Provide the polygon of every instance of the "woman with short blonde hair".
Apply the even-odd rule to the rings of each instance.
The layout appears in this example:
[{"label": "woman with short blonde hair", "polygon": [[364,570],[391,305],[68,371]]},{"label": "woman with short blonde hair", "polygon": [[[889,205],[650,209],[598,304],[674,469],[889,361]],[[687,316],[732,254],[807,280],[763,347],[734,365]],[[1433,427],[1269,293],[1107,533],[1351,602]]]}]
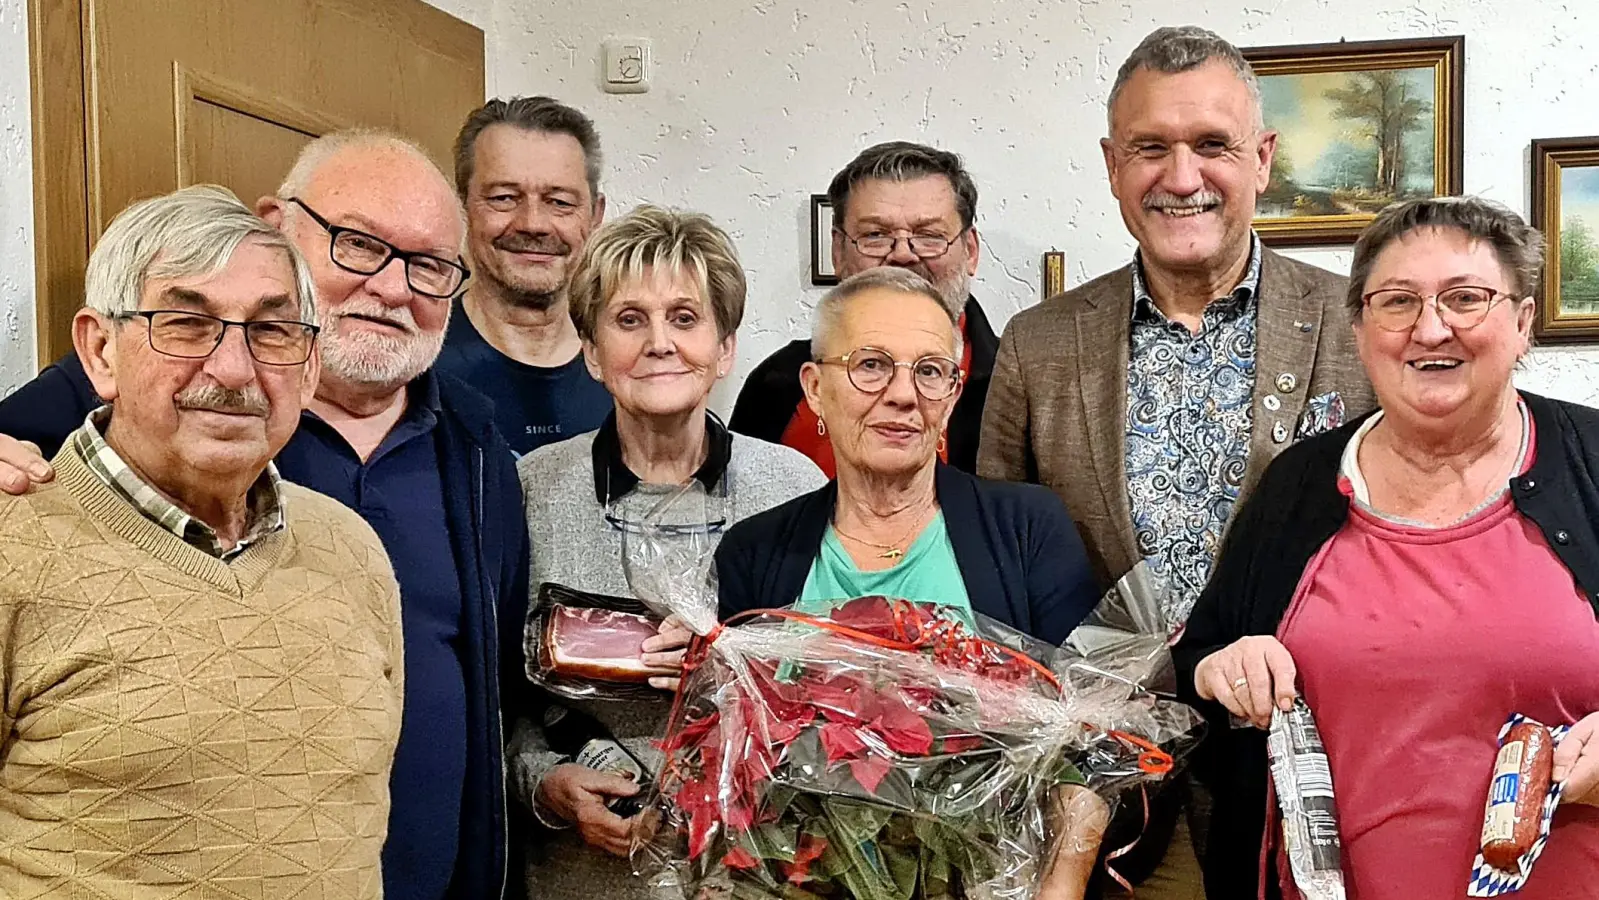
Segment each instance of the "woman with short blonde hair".
[{"label": "woman with short blonde hair", "polygon": [[[569,287],[569,308],[589,370],[612,394],[615,410],[599,430],[537,449],[519,461],[531,544],[530,621],[539,613],[540,587],[549,582],[592,594],[632,597],[623,569],[622,534],[639,528],[652,507],[685,484],[698,481],[707,499],[703,517],[680,525],[717,542],[726,526],[815,488],[825,480],[813,463],[793,449],[730,433],[706,408],[711,390],[732,369],[745,298],[745,278],[735,248],[726,233],[703,215],[643,205],[592,234],[576,264]],[[551,834],[530,847],[526,876],[533,894],[546,900],[587,900],[592,897],[643,900],[649,893],[626,860],[631,822],[607,806],[638,787],[616,775],[588,768],[551,751],[551,733],[524,722],[513,733],[509,773],[515,792]],[[651,741],[663,733],[675,678],[654,678],[660,696],[633,701],[558,701],[597,720],[636,757],[653,767],[661,758]],[[678,667],[689,633],[671,619],[642,647],[641,662],[654,670]],[[526,658],[536,665],[539,636],[529,627],[523,637]]]}]

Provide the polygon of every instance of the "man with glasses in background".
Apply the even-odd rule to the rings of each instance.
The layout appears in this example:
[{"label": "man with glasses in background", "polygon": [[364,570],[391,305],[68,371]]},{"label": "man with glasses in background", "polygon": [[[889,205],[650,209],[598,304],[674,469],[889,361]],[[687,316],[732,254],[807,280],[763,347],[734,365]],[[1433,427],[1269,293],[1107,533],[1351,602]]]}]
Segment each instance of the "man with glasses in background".
[{"label": "man with glasses in background", "polygon": [[[501,711],[521,703],[520,633],[527,606],[527,532],[512,452],[494,426],[492,405],[470,386],[435,369],[455,297],[469,276],[459,254],[465,235],[465,215],[450,183],[423,151],[399,137],[371,130],[324,135],[304,147],[277,194],[259,200],[258,214],[285,234],[307,258],[321,309],[321,379],[275,463],[286,479],[333,497],[356,511],[377,533],[394,564],[402,601],[406,698],[391,782],[393,800],[383,858],[383,896],[389,900],[478,900],[503,896],[508,868]],[[61,409],[88,410],[100,404],[84,378],[83,362],[73,355],[0,404],[0,434],[25,434],[58,447],[67,431],[40,434],[39,421]],[[48,465],[13,438],[0,438],[0,490],[14,493],[50,476]],[[501,692],[501,659],[515,676]]]},{"label": "man with glasses in background", "polygon": [[[965,385],[939,447],[940,459],[965,471],[974,472],[984,404],[998,340],[983,311],[968,289],[977,270],[981,246],[975,223],[977,189],[958,154],[908,142],[886,142],[866,149],[833,178],[828,193],[835,221],[832,243],[833,264],[841,279],[878,266],[910,269],[933,285],[959,323],[963,341],[959,368]],[[808,455],[831,478],[837,473],[832,448],[824,425],[804,401],[799,376],[800,367],[812,358],[809,339],[793,341],[767,358],[751,373],[740,393],[729,426],[734,431],[792,447]]]},{"label": "man with glasses in background", "polygon": [[225,890],[229,896],[375,900],[383,895],[379,858],[388,821],[390,768],[401,728],[403,671],[400,610],[393,571],[374,529],[332,499],[281,479],[271,460],[289,440],[318,382],[316,306],[310,268],[291,243],[224,189],[199,185],[135,204],[112,221],[88,262],[85,306],[73,319],[74,343],[95,393],[106,401],[65,438],[54,481],[19,497],[0,496],[0,687],[6,699],[0,727],[0,896],[93,896],[144,900]]}]

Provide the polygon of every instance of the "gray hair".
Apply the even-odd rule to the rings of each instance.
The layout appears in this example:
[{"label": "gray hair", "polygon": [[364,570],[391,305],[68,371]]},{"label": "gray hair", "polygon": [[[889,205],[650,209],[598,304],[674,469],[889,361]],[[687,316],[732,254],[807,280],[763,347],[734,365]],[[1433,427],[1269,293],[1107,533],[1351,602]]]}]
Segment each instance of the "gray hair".
[{"label": "gray hair", "polygon": [[217,273],[228,264],[237,248],[247,240],[284,253],[292,272],[302,321],[317,324],[316,295],[309,266],[298,249],[284,234],[254,214],[228,189],[214,185],[197,185],[131,204],[110,223],[88,260],[85,289],[86,305],[105,316],[114,317],[138,310],[145,283],[151,278],[170,279],[205,277]]},{"label": "gray hair", "polygon": [[1252,67],[1238,48],[1213,32],[1197,25],[1161,27],[1147,35],[1120,66],[1106,104],[1107,126],[1113,133],[1113,118],[1116,101],[1126,84],[1137,71],[1144,69],[1170,74],[1187,72],[1199,68],[1214,59],[1226,63],[1249,89],[1255,111],[1255,126],[1257,131],[1264,130],[1263,106],[1259,81]]},{"label": "gray hair", "polygon": [[897,183],[930,176],[942,176],[948,179],[955,194],[957,210],[963,229],[973,227],[979,191],[958,154],[924,145],[901,141],[876,144],[863,151],[834,177],[828,189],[828,197],[836,222],[841,226],[845,218],[849,196],[854,185],[867,180],[883,180]]},{"label": "gray hair", "polygon": [[735,333],[741,323],[746,299],[746,277],[731,238],[705,215],[644,204],[597,229],[586,242],[572,271],[567,290],[570,316],[582,340],[593,342],[604,305],[624,286],[643,277],[645,269],[690,274],[695,279],[703,302],[709,307],[722,339]]},{"label": "gray hair", "polygon": [[600,197],[599,187],[602,164],[602,153],[599,138],[592,120],[580,111],[547,96],[532,96],[490,100],[468,116],[456,138],[453,151],[456,185],[459,195],[465,199],[475,166],[475,144],[482,131],[493,125],[506,124],[527,131],[571,136],[580,146],[585,157],[585,176],[591,192],[591,203]]},{"label": "gray hair", "polygon": [[1425,228],[1443,228],[1459,230],[1474,240],[1488,243],[1494,251],[1500,265],[1514,282],[1517,302],[1536,294],[1541,280],[1545,257],[1545,239],[1537,229],[1529,225],[1514,211],[1498,202],[1475,196],[1421,198],[1392,204],[1380,212],[1362,232],[1355,245],[1346,303],[1352,317],[1357,322],[1363,313],[1365,286],[1377,259],[1385,248],[1414,231]]},{"label": "gray hair", "polygon": [[845,304],[859,295],[873,289],[884,289],[931,300],[949,317],[953,338],[953,355],[957,360],[961,358],[963,350],[963,338],[959,325],[959,314],[948,306],[945,299],[933,285],[911,270],[897,267],[883,266],[865,270],[846,279],[826,293],[817,304],[814,314],[810,349],[813,359],[820,358],[831,337],[837,332]]}]

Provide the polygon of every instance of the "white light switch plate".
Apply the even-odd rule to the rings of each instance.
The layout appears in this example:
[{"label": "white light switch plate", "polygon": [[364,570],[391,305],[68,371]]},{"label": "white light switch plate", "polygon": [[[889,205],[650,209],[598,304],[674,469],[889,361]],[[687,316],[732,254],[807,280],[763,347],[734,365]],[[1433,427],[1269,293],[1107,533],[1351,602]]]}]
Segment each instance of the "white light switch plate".
[{"label": "white light switch plate", "polygon": [[651,41],[645,38],[609,38],[603,43],[603,89],[609,93],[643,93],[648,91],[652,72]]}]

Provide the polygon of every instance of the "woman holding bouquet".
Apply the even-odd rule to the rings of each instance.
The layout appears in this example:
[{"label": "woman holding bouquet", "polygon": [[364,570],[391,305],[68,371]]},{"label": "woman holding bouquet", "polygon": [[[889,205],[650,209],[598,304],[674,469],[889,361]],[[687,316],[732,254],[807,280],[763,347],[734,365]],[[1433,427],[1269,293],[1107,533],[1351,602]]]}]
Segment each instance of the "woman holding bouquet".
[{"label": "woman holding bouquet", "polygon": [[[550,582],[593,594],[632,597],[623,566],[623,533],[637,529],[656,502],[694,480],[704,486],[705,515],[687,525],[714,542],[725,526],[818,486],[824,478],[812,462],[793,449],[730,433],[706,408],[711,388],[731,370],[745,298],[746,279],[729,236],[702,215],[642,206],[592,234],[570,278],[569,304],[590,371],[612,394],[616,411],[598,431],[540,448],[519,461],[531,546],[531,615],[538,615],[540,585]],[[544,827],[529,848],[526,872],[532,896],[545,900],[640,899],[649,893],[626,861],[632,823],[607,805],[640,789],[627,779],[578,764],[549,749],[554,731],[523,721],[512,732],[509,775],[517,795]],[[634,756],[652,767],[661,757],[651,744],[664,730],[676,679],[663,676],[650,680],[660,696],[641,700],[558,700],[560,705],[596,720]],[[667,672],[678,667],[690,633],[670,620],[643,646],[642,665]],[[538,660],[539,633],[524,635],[526,659]]]},{"label": "woman holding bouquet", "polygon": [[799,373],[806,399],[831,438],[839,471],[835,481],[731,528],[716,553],[722,617],[751,609],[794,605],[803,611],[824,612],[851,598],[876,595],[941,604],[972,620],[976,612],[1056,645],[1092,610],[1100,597],[1080,537],[1059,498],[1040,486],[986,481],[939,463],[937,451],[960,392],[961,331],[936,290],[912,271],[879,267],[851,277],[824,296],[816,309],[812,337],[813,358]]}]

